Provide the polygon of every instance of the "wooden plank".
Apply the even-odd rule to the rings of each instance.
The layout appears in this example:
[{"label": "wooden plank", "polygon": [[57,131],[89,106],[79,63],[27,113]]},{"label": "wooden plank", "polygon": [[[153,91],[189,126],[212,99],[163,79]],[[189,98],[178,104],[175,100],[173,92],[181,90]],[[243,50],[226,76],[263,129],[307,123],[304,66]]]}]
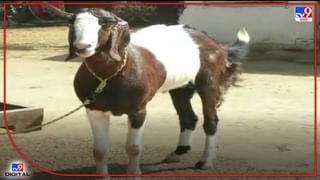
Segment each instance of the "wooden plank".
[{"label": "wooden plank", "polygon": [[[36,126],[42,124],[43,118],[43,108],[31,107],[22,107],[22,109],[20,105],[6,104],[13,107],[16,106],[20,107],[19,108],[15,109],[6,110],[6,118],[10,130],[22,130]],[[4,112],[0,110],[0,127],[5,128],[4,119]],[[41,130],[41,128],[40,128],[36,129],[32,131]],[[29,132],[31,131],[26,131]]]}]

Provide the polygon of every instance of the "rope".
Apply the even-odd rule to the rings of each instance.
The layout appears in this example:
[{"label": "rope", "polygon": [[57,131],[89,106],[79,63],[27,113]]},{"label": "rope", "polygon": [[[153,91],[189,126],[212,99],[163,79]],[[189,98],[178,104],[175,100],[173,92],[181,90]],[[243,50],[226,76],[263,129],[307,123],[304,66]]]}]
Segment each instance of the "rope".
[{"label": "rope", "polygon": [[114,77],[115,76],[123,69],[127,62],[127,54],[128,54],[126,50],[124,53],[124,56],[123,63],[119,69],[110,76],[109,77],[104,79],[99,76],[91,69],[86,60],[85,59],[84,63],[86,66],[86,67],[93,76],[101,82],[106,81]]},{"label": "rope", "polygon": [[[100,81],[100,83],[97,87],[92,95],[87,97],[82,104],[77,107],[69,112],[55,119],[43,124],[29,128],[17,131],[13,131],[9,133],[11,134],[15,134],[22,133],[38,129],[54,123],[76,112],[86,105],[88,105],[95,101],[96,96],[100,94],[106,86],[108,80],[115,76],[123,69],[127,62],[127,51],[125,51],[124,56],[123,63],[119,69],[114,73],[110,76],[104,79],[98,76],[89,66],[86,61],[86,59],[84,62],[86,66],[90,73]],[[0,137],[2,135],[7,135],[7,133],[0,133]]]},{"label": "rope", "polygon": [[114,77],[115,76],[123,69],[127,62],[127,51],[124,51],[124,57],[123,62],[120,68],[111,75],[108,77],[104,79],[99,76],[91,69],[86,60],[84,62],[85,65],[88,70],[94,77],[100,81],[100,83],[95,90],[92,95],[86,98],[85,97],[84,103],[90,104],[91,103],[95,100],[97,95],[101,93],[106,86],[107,85],[107,81]]}]

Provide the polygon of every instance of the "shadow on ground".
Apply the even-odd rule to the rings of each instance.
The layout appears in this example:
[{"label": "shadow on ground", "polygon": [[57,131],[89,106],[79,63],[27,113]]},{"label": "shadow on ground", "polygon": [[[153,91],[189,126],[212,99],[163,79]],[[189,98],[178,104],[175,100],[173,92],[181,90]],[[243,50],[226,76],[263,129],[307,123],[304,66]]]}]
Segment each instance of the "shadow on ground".
[{"label": "shadow on ground", "polygon": [[314,76],[314,65],[311,63],[287,62],[289,61],[276,60],[271,59],[267,60],[250,60],[243,62],[242,66],[242,70],[244,73],[255,74],[275,75],[279,75],[300,76]]},{"label": "shadow on ground", "polygon": [[242,66],[243,72],[251,74],[267,74],[298,76],[314,76],[314,66],[315,62],[314,58],[313,51],[294,52],[279,50],[275,51],[267,51],[263,52],[257,51],[252,51],[246,60],[242,61]]},{"label": "shadow on ground", "polygon": [[[174,167],[176,168],[168,167],[160,167],[156,169],[158,170],[151,170],[147,167],[151,166],[156,167],[164,164],[160,162],[157,162],[153,163],[145,163],[141,164],[141,167],[144,174],[158,174],[166,172],[171,172],[187,170],[191,170],[194,168],[189,166],[183,167]],[[77,179],[85,180],[94,179],[94,177],[59,177],[45,173],[46,172],[40,172],[36,173],[33,173],[32,176],[31,180],[45,180],[43,179],[49,180],[53,180],[57,179],[62,180],[66,179],[71,180],[79,180]],[[95,167],[93,166],[91,167],[85,167],[73,169],[66,169],[58,171],[57,172],[57,173],[66,174],[94,174],[95,172]],[[121,164],[116,163],[112,164],[109,164],[109,172],[113,174],[125,174],[126,170],[127,164]],[[115,178],[121,178],[119,177],[112,177]]]},{"label": "shadow on ground", "polygon": [[[70,54],[65,54],[61,55],[58,55],[47,57],[40,60],[58,61],[59,63],[59,61],[62,62],[66,62],[66,61],[65,60],[68,56]],[[78,62],[82,62],[83,60],[83,58],[78,57],[74,57],[76,58],[69,59],[67,62]]]},{"label": "shadow on ground", "polygon": [[[16,44],[17,43],[8,44],[7,42],[6,46],[6,50],[9,51],[11,50],[16,51],[31,50],[35,50],[54,49],[66,49],[69,47],[65,45],[50,45],[50,46],[46,44],[39,44],[35,46],[36,45],[26,43]],[[3,46],[0,46],[1,49],[3,49]]]}]

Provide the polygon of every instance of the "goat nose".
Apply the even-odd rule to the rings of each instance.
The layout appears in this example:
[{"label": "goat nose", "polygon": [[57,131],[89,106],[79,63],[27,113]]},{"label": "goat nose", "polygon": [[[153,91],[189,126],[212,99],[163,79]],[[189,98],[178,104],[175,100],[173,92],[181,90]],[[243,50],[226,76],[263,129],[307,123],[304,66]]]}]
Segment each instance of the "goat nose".
[{"label": "goat nose", "polygon": [[76,48],[80,50],[85,49],[91,47],[91,44],[83,43],[78,43],[74,46],[76,46]]}]

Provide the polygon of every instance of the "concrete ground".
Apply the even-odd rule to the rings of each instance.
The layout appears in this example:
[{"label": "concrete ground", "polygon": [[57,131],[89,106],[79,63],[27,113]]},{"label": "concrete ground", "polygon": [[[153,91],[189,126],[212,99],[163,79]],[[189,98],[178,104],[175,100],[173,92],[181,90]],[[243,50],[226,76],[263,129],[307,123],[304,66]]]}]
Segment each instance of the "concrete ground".
[{"label": "concrete ground", "polygon": [[[148,107],[148,114],[144,140],[144,151],[142,163],[142,172],[148,174],[175,174],[198,173],[202,174],[261,173],[313,173],[314,97],[314,83],[312,58],[312,53],[270,53],[254,52],[243,65],[244,72],[238,87],[234,87],[227,93],[225,101],[219,111],[220,120],[218,136],[218,157],[213,168],[206,170],[195,170],[191,168],[201,155],[204,145],[204,133],[202,129],[201,103],[197,95],[193,99],[194,108],[201,119],[195,132],[193,145],[191,153],[185,156],[182,163],[165,164],[161,163],[164,157],[175,148],[178,138],[179,127],[177,117],[168,94],[158,94],[151,102]],[[67,52],[67,29],[63,27],[52,27],[48,28],[7,29],[7,59],[6,63],[7,95],[7,101],[20,103],[44,108],[44,122],[49,121],[71,110],[80,104],[73,90],[72,80],[81,62],[79,59],[68,62],[62,62]],[[92,153],[92,137],[90,128],[83,108],[81,110],[59,122],[46,127],[42,130],[25,134],[13,135],[14,141],[24,155],[34,163],[48,170],[61,173],[95,173],[95,168]],[[125,116],[112,118],[112,126],[111,130],[112,142],[110,165],[110,173],[125,173],[127,158],[125,153],[124,146],[127,129],[127,121]],[[7,136],[0,136],[0,173],[6,171],[13,160],[24,160],[13,147]],[[32,175],[31,179],[67,179],[62,177],[49,175],[26,163]],[[230,179],[256,179],[256,177],[234,177]],[[70,179],[94,179],[91,177],[75,177]],[[169,177],[154,177],[151,179],[166,179]],[[189,179],[182,177],[172,177],[169,179]],[[199,177],[195,179],[216,179],[205,177]],[[294,179],[289,177],[280,179]],[[3,69],[1,60],[1,73]]]}]

